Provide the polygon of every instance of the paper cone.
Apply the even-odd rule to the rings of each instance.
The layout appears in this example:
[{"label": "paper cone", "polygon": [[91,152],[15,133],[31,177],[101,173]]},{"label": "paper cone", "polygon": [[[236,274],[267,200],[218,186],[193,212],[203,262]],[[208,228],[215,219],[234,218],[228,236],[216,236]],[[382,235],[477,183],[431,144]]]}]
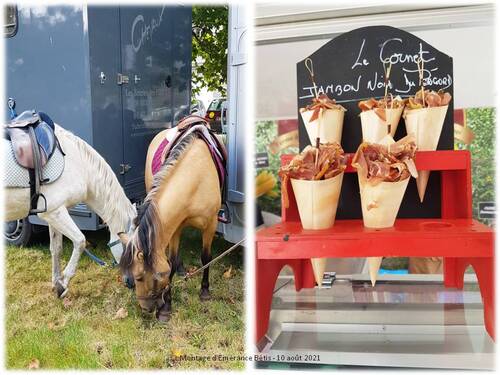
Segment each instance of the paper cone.
[{"label": "paper cone", "polygon": [[375,286],[377,279],[378,272],[380,268],[383,258],[381,257],[369,257],[368,260],[369,270],[372,286]]},{"label": "paper cone", "polygon": [[426,170],[423,170],[419,171],[418,176],[416,179],[417,188],[419,196],[420,202],[422,203],[424,199],[426,190],[426,187],[429,179],[430,173],[430,171]]},{"label": "paper cone", "polygon": [[335,177],[325,180],[303,180],[291,179],[291,182],[298,208],[302,226],[305,229],[326,229],[333,226],[335,219],[344,171]]},{"label": "paper cone", "polygon": [[312,266],[315,280],[318,286],[321,286],[324,272],[325,272],[327,258],[312,258],[311,261]]},{"label": "paper cone", "polygon": [[[406,109],[403,115],[405,120],[406,128],[408,134],[412,133],[415,134],[417,146],[418,150],[427,151],[436,151],[448,108],[448,105],[444,106],[409,110],[411,109]],[[420,201],[423,202],[430,171],[419,171],[419,175],[417,178],[417,185]]]},{"label": "paper cone", "polygon": [[391,145],[397,142],[394,141],[394,140],[392,135],[388,134],[387,134],[376,143],[383,145]]},{"label": "paper cone", "polygon": [[[367,184],[362,188],[360,183],[361,200],[364,226],[370,228],[387,228],[393,226],[409,181],[409,177],[405,180],[397,182],[382,182],[375,186]],[[370,277],[373,286],[375,286],[379,269],[383,258],[381,257],[368,257]]]},{"label": "paper cone", "polygon": [[341,143],[342,131],[343,128],[344,110],[326,109],[328,110],[322,110],[318,118],[312,122],[308,122],[314,112],[313,110],[301,112],[301,115],[309,137],[311,144],[315,145],[318,135],[320,139],[320,143],[335,142]]},{"label": "paper cone", "polygon": [[387,228],[393,226],[410,178],[397,182],[381,182],[377,185],[373,186],[368,183],[361,181],[360,174],[358,171],[358,177],[360,188],[361,201],[364,226],[370,228]]},{"label": "paper cone", "polygon": [[[334,224],[344,172],[333,178],[316,181],[291,179],[292,186],[298,207],[302,225],[304,229],[326,229],[332,227]],[[321,286],[326,264],[326,258],[312,258],[311,262],[313,269],[315,280],[318,286]]]},{"label": "paper cone", "polygon": [[[297,204],[302,225],[304,229],[327,229],[333,226],[335,219],[339,198],[344,172],[333,178],[316,181],[291,179],[292,186]],[[323,258],[312,258],[311,262],[313,269],[315,280],[318,286],[322,286],[322,281],[327,259]]]},{"label": "paper cone", "polygon": [[403,111],[403,107],[399,108],[393,109],[386,109],[386,118],[388,121],[383,121],[375,112],[375,110],[364,111],[360,113],[363,141],[373,143],[378,143],[387,133],[387,126],[388,122],[391,124],[391,136],[394,137]]}]

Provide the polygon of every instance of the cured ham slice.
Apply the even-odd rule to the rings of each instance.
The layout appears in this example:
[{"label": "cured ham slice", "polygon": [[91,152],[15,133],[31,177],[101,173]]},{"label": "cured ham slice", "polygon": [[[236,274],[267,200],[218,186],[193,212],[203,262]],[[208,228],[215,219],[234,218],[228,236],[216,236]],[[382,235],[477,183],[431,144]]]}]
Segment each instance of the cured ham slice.
[{"label": "cured ham slice", "polygon": [[299,154],[295,156],[287,166],[281,167],[279,174],[282,180],[282,191],[285,207],[289,206],[287,185],[288,179],[305,180],[322,180],[334,178],[345,170],[347,161],[342,147],[337,143],[320,144],[319,151],[316,147],[308,146]]},{"label": "cured ham slice", "polygon": [[407,108],[412,109],[418,109],[426,107],[428,108],[444,106],[448,106],[452,98],[450,94],[441,90],[437,91],[424,90],[422,100],[422,90],[418,90],[414,96],[407,99]]},{"label": "cured ham slice", "polygon": [[337,110],[341,110],[345,111],[345,108],[339,104],[336,103],[335,99],[330,99],[326,94],[322,94],[315,98],[312,99],[312,103],[301,109],[301,112],[309,111],[313,111],[313,113],[309,120],[311,122],[312,122],[319,118],[320,111],[321,109],[325,110],[328,109]]},{"label": "cured ham slice", "polygon": [[416,178],[418,175],[414,162],[414,158],[416,150],[415,136],[411,134],[394,143],[386,145],[365,142],[360,145],[352,160],[352,166],[358,170],[358,175],[369,184],[374,186],[382,182],[396,182],[407,179],[411,175]]},{"label": "cured ham slice", "polygon": [[405,107],[405,102],[400,96],[394,97],[391,95],[386,98],[382,98],[378,100],[371,98],[367,100],[361,101],[358,103],[358,107],[360,108],[362,112],[373,110],[378,110],[377,114],[379,115],[382,120],[386,121],[385,111],[382,110],[389,109],[397,109]]}]

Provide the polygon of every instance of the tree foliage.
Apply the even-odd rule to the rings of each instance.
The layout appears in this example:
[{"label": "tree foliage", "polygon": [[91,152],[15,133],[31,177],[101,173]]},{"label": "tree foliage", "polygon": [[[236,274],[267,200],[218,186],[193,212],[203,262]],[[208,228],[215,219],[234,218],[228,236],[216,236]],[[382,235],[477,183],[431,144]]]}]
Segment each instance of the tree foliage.
[{"label": "tree foliage", "polygon": [[192,88],[193,96],[199,93],[204,87],[211,91],[220,92],[222,96],[226,96],[227,76],[228,16],[228,5],[218,6],[193,6],[192,11],[192,26],[193,30],[192,37]]},{"label": "tree foliage", "polygon": [[[473,216],[478,219],[478,208],[479,202],[491,202],[495,201],[495,137],[495,120],[496,114],[494,108],[474,108],[467,110],[467,126],[474,132],[475,136],[474,141],[466,148],[470,150],[472,159],[472,177],[473,183],[472,187],[473,193]],[[492,224],[485,220],[480,220],[488,224]]]},{"label": "tree foliage", "polygon": [[[263,168],[256,171],[258,173],[263,170],[267,170],[275,176],[278,182],[276,188],[279,193],[281,190],[281,182],[278,176],[278,172],[281,165],[281,154],[295,154],[299,151],[297,147],[289,147],[282,150],[276,154],[271,153],[268,146],[273,142],[278,135],[278,124],[274,121],[260,121],[255,124],[256,134],[255,138],[256,146],[255,151],[258,153],[265,152],[268,154],[269,164],[268,168]],[[262,196],[258,198],[258,206],[264,211],[273,213],[277,215],[281,215],[281,197],[274,198],[266,196]]]}]

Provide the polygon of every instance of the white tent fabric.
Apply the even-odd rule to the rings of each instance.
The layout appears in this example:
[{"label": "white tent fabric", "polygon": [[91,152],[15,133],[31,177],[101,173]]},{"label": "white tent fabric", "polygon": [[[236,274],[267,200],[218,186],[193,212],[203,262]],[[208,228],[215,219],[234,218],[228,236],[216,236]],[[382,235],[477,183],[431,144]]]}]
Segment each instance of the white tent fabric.
[{"label": "white tent fabric", "polygon": [[[256,60],[255,78],[256,106],[255,116],[261,120],[297,118],[296,81],[296,63],[312,53],[338,34],[359,27],[377,24],[389,24],[406,30],[425,40],[436,48],[454,57],[454,99],[456,108],[487,107],[495,107],[495,68],[494,37],[495,33],[493,5],[481,5],[410,11],[383,14],[379,13],[381,8],[373,8],[370,13],[367,8],[341,9],[343,17],[331,18],[337,13],[325,9],[311,10],[309,5],[304,5],[303,13],[308,14],[309,20],[303,18],[296,20],[301,7],[296,6],[286,14],[278,14],[276,8],[257,8],[255,40],[257,45],[255,54]],[[321,18],[322,14],[328,18]]]}]

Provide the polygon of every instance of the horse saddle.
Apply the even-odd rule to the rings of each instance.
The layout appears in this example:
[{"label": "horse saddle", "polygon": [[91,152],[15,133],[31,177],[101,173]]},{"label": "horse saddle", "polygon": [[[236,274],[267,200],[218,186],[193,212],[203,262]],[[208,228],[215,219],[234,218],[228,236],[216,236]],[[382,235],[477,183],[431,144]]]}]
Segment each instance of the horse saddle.
[{"label": "horse saddle", "polygon": [[[4,125],[4,138],[10,142],[10,151],[13,155],[18,165],[26,169],[29,175],[29,185],[31,193],[30,214],[45,212],[47,207],[45,197],[40,192],[40,186],[53,181],[49,178],[44,177],[44,168],[55,153],[56,149],[59,150],[58,158],[65,155],[60,148],[55,132],[55,127],[53,122],[48,115],[42,112],[26,111],[14,118],[10,123]],[[45,202],[45,208],[37,210],[38,200],[41,196]],[[6,170],[10,175],[14,170]]]},{"label": "horse saddle", "polygon": [[14,119],[9,123],[5,125],[6,135],[11,142],[17,162],[22,166],[26,168],[35,168],[36,163],[39,163],[42,168],[52,155],[56,147],[56,137],[54,131],[54,122],[44,113],[37,113],[33,111],[25,111]]},{"label": "horse saddle", "polygon": [[[6,188],[29,188],[30,186],[29,170],[19,164],[16,158],[14,150],[10,141],[5,138],[1,139],[4,165],[3,182],[3,186]],[[61,176],[65,166],[65,160],[63,154],[57,147],[47,163],[42,169],[42,173],[43,185],[47,185],[53,183]]]}]

